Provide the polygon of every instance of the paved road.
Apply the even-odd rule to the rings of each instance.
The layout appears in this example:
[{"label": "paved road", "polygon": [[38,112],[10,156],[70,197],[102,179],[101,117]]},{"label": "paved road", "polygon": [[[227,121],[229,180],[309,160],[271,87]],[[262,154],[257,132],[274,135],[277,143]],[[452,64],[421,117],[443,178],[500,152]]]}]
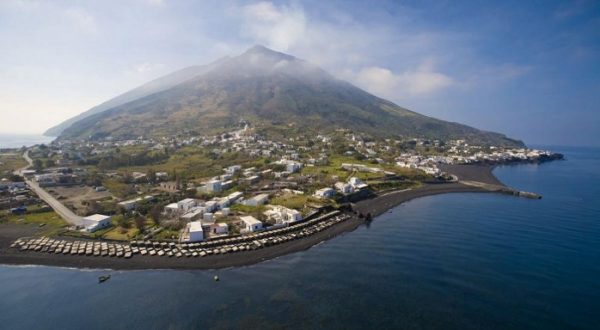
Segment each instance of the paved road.
[{"label": "paved road", "polygon": [[[83,225],[83,221],[81,217],[75,214],[69,209],[65,206],[59,201],[47,192],[35,182],[31,180],[25,179],[25,181],[28,185],[32,191],[33,191],[44,201],[58,214],[66,221],[70,224],[79,226]],[[22,155],[29,164],[29,165],[16,171],[21,176],[22,171],[32,166],[33,162],[29,155],[29,149]]]}]

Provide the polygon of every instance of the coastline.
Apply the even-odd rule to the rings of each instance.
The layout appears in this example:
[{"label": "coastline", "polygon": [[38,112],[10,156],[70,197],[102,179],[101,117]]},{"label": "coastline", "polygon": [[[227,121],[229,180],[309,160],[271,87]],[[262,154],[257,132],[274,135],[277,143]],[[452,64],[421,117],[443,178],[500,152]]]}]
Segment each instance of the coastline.
[{"label": "coastline", "polygon": [[[202,257],[186,257],[180,258],[136,255],[132,258],[128,259],[114,257],[101,257],[73,255],[59,255],[47,253],[30,251],[20,251],[14,248],[10,248],[10,244],[19,237],[35,235],[36,227],[18,225],[0,224],[0,264],[23,265],[38,265],[95,269],[130,270],[153,269],[196,269],[203,270],[247,266],[289,254],[309,249],[313,246],[337,236],[353,231],[365,223],[365,219],[354,216],[345,221],[309,236],[256,250]],[[417,198],[449,193],[482,192],[494,192],[483,188],[455,182],[456,183],[426,184],[418,188],[387,193],[376,197],[358,202],[352,206],[355,211],[374,218],[403,203]],[[457,174],[458,178],[477,179],[481,182],[504,186],[491,172],[492,166],[480,165],[476,167],[467,167],[465,172]]]}]

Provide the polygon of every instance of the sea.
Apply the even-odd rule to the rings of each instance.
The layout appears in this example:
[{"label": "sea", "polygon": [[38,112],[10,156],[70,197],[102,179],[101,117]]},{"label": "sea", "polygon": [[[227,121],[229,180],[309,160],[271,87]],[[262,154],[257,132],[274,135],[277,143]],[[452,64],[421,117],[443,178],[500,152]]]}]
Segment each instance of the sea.
[{"label": "sea", "polygon": [[0,149],[5,148],[20,148],[24,146],[27,147],[32,146],[38,144],[44,144],[49,143],[56,138],[37,134],[10,134],[0,133]]},{"label": "sea", "polygon": [[[600,329],[600,149],[548,147],[565,154],[566,160],[541,164],[498,167],[494,172],[502,181],[513,187],[542,194],[544,199],[536,200],[493,194],[459,193],[419,198],[400,205],[367,225],[303,251],[246,267],[204,271],[154,270],[138,271],[86,270],[38,266],[0,266],[0,328],[7,329],[328,329]],[[98,275],[113,275],[107,282],[98,285]]]}]

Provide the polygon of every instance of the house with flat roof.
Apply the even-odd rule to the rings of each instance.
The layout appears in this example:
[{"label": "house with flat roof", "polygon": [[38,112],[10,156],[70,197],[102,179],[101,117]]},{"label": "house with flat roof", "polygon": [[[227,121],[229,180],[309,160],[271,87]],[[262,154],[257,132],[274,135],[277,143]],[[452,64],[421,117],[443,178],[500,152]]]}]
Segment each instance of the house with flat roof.
[{"label": "house with flat roof", "polygon": [[244,205],[252,206],[256,206],[265,204],[268,200],[269,196],[268,194],[260,194],[245,200],[241,203]]},{"label": "house with flat roof", "polygon": [[111,217],[106,215],[96,214],[82,218],[85,231],[92,232],[93,232],[100,229],[105,228],[111,225]]},{"label": "house with flat roof", "polygon": [[325,187],[327,188],[322,188],[316,191],[315,190],[314,196],[320,198],[330,198],[334,196],[335,196],[335,190],[329,187]]},{"label": "house with flat roof", "polygon": [[201,222],[193,221],[195,222],[191,222],[187,225],[188,237],[188,241],[191,242],[196,242],[203,241],[204,239],[204,233]]},{"label": "house with flat roof", "polygon": [[268,210],[263,213],[269,219],[273,221],[277,224],[283,224],[288,225],[302,220],[302,214],[298,211],[294,209],[287,208],[283,206],[278,205],[270,206]]},{"label": "house with flat roof", "polygon": [[255,217],[251,216],[240,216],[241,224],[241,231],[244,232],[253,232],[258,231],[262,229],[262,222],[256,219]]}]

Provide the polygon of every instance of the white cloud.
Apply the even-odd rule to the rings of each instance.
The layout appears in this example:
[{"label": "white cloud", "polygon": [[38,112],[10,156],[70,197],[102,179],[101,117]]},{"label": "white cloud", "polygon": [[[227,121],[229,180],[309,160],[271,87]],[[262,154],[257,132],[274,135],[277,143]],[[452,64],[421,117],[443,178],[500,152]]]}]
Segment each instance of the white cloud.
[{"label": "white cloud", "polygon": [[436,71],[433,65],[433,62],[428,60],[423,62],[416,70],[410,70],[396,74],[388,69],[376,66],[365,67],[352,77],[348,77],[357,85],[375,94],[380,96],[398,100],[406,97],[421,96],[437,92],[455,84],[455,80],[446,74]]},{"label": "white cloud", "polygon": [[145,0],[145,1],[148,5],[155,6],[163,6],[165,4],[165,0]]},{"label": "white cloud", "polygon": [[87,11],[81,8],[67,8],[64,13],[65,17],[72,21],[80,30],[87,32],[94,33],[98,31],[98,28],[94,16]]},{"label": "white cloud", "polygon": [[159,70],[164,69],[165,65],[161,63],[144,62],[138,64],[133,67],[134,71],[142,74]]},{"label": "white cloud", "polygon": [[292,45],[298,42],[306,34],[306,18],[302,8],[295,6],[282,6],[279,8],[270,2],[257,2],[259,3],[243,6],[242,13],[244,20],[244,26],[241,32],[258,42],[281,51],[288,51]]}]

